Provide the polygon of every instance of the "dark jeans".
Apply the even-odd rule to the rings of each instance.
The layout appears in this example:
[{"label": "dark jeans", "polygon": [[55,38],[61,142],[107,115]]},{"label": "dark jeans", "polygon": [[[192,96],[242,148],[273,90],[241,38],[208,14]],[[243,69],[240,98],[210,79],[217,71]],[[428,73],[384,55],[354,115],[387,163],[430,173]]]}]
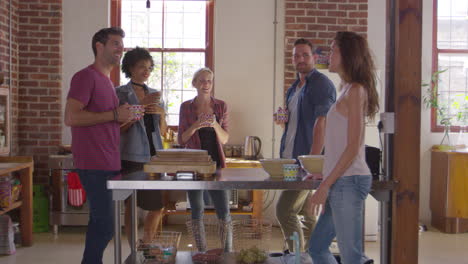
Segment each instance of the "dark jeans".
[{"label": "dark jeans", "polygon": [[81,264],[102,264],[103,253],[107,245],[114,235],[114,227],[113,210],[114,206],[112,200],[111,191],[107,189],[107,180],[114,176],[118,175],[120,171],[87,170],[76,170],[80,177],[81,182],[86,192],[86,195],[89,202],[90,211],[89,216],[88,228],[86,236],[85,248]]}]

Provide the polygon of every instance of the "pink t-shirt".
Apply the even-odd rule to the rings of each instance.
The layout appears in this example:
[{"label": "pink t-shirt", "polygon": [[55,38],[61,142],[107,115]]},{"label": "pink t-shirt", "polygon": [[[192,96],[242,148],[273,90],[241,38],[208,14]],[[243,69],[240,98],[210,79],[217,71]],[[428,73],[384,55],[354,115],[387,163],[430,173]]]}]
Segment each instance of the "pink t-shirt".
[{"label": "pink t-shirt", "polygon": [[[74,159],[74,167],[80,169],[88,169],[112,171],[120,170],[120,154],[119,150],[120,138],[119,122],[114,121],[89,126],[71,127],[72,137],[72,151]],[[91,65],[76,73],[72,78],[69,92],[67,98],[72,98],[79,101],[85,105],[84,110],[92,112],[103,112],[112,110],[118,107],[119,101],[116,95],[115,89],[110,79]]]}]

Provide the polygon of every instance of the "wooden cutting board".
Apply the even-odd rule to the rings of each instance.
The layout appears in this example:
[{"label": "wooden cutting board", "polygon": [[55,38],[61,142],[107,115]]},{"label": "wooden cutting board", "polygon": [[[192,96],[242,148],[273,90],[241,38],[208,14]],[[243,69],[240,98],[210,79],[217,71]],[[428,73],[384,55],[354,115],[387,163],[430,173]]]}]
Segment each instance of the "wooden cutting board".
[{"label": "wooden cutting board", "polygon": [[212,161],[206,150],[182,149],[168,149],[157,151],[156,156],[152,158],[152,160],[144,166],[144,171],[150,173],[175,173],[179,171],[194,171],[200,174],[212,174],[216,172],[216,162]]},{"label": "wooden cutting board", "polygon": [[154,162],[150,162],[144,165],[144,171],[148,173],[175,173],[179,171],[194,171],[200,174],[214,174],[216,171],[216,162],[212,161],[208,162],[182,162],[175,161],[171,162],[160,162],[162,163]]},{"label": "wooden cutting board", "polygon": [[160,157],[154,156],[153,158],[152,156],[151,162],[171,162],[175,161],[186,162],[194,162],[192,161],[207,162],[212,161],[211,157],[209,156],[203,156],[183,157],[168,157],[170,156]]},{"label": "wooden cutting board", "polygon": [[185,157],[204,156],[208,156],[208,152],[206,150],[188,149],[167,149],[163,150],[159,150],[156,152],[156,156],[159,157],[168,157],[172,158],[181,157]]}]

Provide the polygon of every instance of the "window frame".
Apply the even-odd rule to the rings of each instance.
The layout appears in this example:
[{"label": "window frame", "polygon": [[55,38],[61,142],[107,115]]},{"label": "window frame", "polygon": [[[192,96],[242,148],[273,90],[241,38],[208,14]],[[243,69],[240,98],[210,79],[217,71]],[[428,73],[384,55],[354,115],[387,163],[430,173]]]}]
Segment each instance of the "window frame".
[{"label": "window frame", "polygon": [[[439,54],[468,54],[468,49],[439,49],[437,41],[438,41],[438,2],[441,0],[433,0],[433,35],[432,42],[433,40],[432,55],[432,72],[438,71]],[[435,109],[431,107],[431,132],[444,132],[444,126],[437,124],[437,113]],[[461,128],[458,126],[450,126],[450,132],[459,132]],[[433,90],[433,85],[432,88]]]},{"label": "window frame", "polygon": [[[163,53],[168,52],[205,52],[205,67],[208,67],[213,70],[214,66],[214,45],[213,47],[214,39],[214,0],[206,0],[206,16],[205,45],[206,49],[200,48],[196,49],[184,48],[146,48],[151,52],[159,52]],[[111,0],[111,26],[121,27],[121,12],[122,0]],[[115,86],[120,85],[120,67],[114,67],[111,73],[111,79]],[[177,131],[178,126],[168,126],[173,130]],[[163,3],[172,0],[161,0]],[[164,19],[162,25],[164,31]],[[125,48],[124,51],[131,49],[129,48]],[[164,67],[161,67],[161,71],[163,72]],[[215,88],[213,84],[213,94]]]}]

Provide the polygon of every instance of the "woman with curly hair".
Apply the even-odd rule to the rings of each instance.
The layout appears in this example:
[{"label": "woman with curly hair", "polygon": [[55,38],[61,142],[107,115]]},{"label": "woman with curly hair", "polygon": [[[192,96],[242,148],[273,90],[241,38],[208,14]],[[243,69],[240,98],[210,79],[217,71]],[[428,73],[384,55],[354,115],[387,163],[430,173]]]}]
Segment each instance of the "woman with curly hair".
[{"label": "woman with curly hair", "polygon": [[[145,113],[142,119],[134,119],[121,127],[121,141],[120,145],[122,169],[122,173],[124,174],[143,170],[143,165],[150,161],[151,156],[155,155],[157,150],[163,148],[161,137],[165,132],[167,127],[165,119],[165,111],[162,103],[160,100],[160,92],[154,89],[150,88],[145,84],[153,70],[154,64],[152,57],[148,51],[142,48],[137,47],[125,53],[122,63],[122,71],[130,81],[125,85],[116,88],[118,97],[121,104],[127,103],[131,105],[143,105]],[[143,209],[149,211],[145,219],[144,228],[143,242],[150,242],[155,236],[162,217],[164,207],[160,190],[139,190],[137,193],[137,205]],[[130,211],[127,203],[125,214],[125,224],[127,237],[130,238]]]}]

